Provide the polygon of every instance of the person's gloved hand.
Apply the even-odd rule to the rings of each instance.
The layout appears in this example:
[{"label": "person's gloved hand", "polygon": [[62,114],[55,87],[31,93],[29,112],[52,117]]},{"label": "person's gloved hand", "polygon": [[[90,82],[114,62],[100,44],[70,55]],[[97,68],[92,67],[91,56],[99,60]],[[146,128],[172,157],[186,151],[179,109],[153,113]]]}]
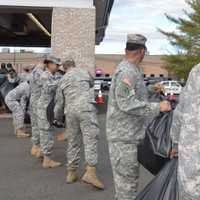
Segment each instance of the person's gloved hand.
[{"label": "person's gloved hand", "polygon": [[178,157],[178,150],[176,148],[172,148],[172,150],[170,152],[170,157],[171,159],[175,157]]},{"label": "person's gloved hand", "polygon": [[161,93],[165,93],[165,89],[163,84],[160,83],[156,83],[153,87],[153,90],[154,88],[155,92],[160,93],[163,92]]},{"label": "person's gloved hand", "polygon": [[162,101],[161,103],[160,101],[160,111],[163,112],[171,111],[172,110],[170,102],[166,101]]},{"label": "person's gloved hand", "polygon": [[53,123],[54,126],[58,128],[63,128],[64,126],[64,124],[63,123],[56,120],[54,120]]}]

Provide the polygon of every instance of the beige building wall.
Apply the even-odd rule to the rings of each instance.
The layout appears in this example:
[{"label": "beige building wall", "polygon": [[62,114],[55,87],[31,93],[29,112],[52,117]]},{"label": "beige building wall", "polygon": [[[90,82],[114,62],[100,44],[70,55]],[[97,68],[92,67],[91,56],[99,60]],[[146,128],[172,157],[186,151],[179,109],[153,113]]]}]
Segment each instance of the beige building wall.
[{"label": "beige building wall", "polygon": [[[168,72],[165,67],[165,63],[162,59],[162,56],[153,56],[149,55],[147,56],[146,56],[141,64],[144,73],[147,77],[153,75],[156,77],[163,76],[168,77]],[[116,67],[121,60],[123,59],[123,55],[96,55],[96,69],[102,69],[104,73],[107,73],[112,75],[116,68]]]},{"label": "beige building wall", "polygon": [[95,13],[95,8],[53,8],[52,23],[52,37],[51,41],[52,53],[59,57],[63,60],[67,58],[73,58],[78,66],[86,68],[93,73],[95,69],[95,54],[94,56],[95,50],[95,20],[96,22]]},{"label": "beige building wall", "polygon": [[[44,55],[45,54],[29,53],[0,53],[0,63],[10,63],[14,64],[15,62],[15,67],[18,72],[22,72],[22,67],[31,64],[36,64]],[[163,60],[162,61],[161,56],[146,56],[144,60],[141,64],[145,75],[149,76],[153,73],[155,76],[159,76],[162,74],[167,77],[168,73],[166,69],[164,68],[165,64]],[[103,73],[113,74],[114,71],[118,63],[123,59],[123,55],[96,55],[96,69],[101,69],[105,72]]]},{"label": "beige building wall", "polygon": [[19,74],[20,73],[23,71],[23,66],[26,66],[32,64],[37,64],[44,55],[45,54],[33,53],[0,53],[0,63],[11,63]]}]

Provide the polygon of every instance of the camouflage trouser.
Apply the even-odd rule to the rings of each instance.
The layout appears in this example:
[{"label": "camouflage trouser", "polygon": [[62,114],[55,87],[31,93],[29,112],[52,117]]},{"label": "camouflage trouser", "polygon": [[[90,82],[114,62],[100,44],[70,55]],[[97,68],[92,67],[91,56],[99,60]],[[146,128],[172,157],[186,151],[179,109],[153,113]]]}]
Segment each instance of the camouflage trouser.
[{"label": "camouflage trouser", "polygon": [[40,134],[38,126],[37,113],[37,102],[36,100],[31,98],[30,103],[30,114],[31,118],[32,134],[32,143],[35,145],[39,145],[40,143]]},{"label": "camouflage trouser", "polygon": [[179,191],[179,199],[182,200],[200,200],[197,198],[193,198],[189,196],[184,193],[181,192],[183,191]]},{"label": "camouflage trouser", "polygon": [[121,142],[110,142],[109,145],[110,156],[113,173],[115,188],[116,196],[116,200],[133,200],[136,198],[138,186],[139,178],[139,164],[137,160],[137,145],[133,144],[129,144]]},{"label": "camouflage trouser", "polygon": [[68,168],[77,168],[79,164],[80,160],[81,146],[83,142],[84,147],[85,157],[87,164],[94,166],[97,164],[98,160],[98,155],[97,148],[98,144],[99,126],[97,118],[96,111],[95,107],[92,105],[88,107],[86,106],[87,110],[81,111],[75,108],[69,109],[68,108],[66,120],[67,128],[68,129],[66,129],[68,137],[68,145],[67,154],[68,164]]},{"label": "camouflage trouser", "polygon": [[15,130],[21,128],[25,127],[24,126],[24,122],[25,112],[22,107],[20,103],[21,102],[9,100],[7,98],[6,103],[8,107],[12,112],[13,120],[13,125],[14,123]]},{"label": "camouflage trouser", "polygon": [[183,186],[180,181],[180,180],[179,176],[181,175],[178,175],[179,189],[179,199],[182,200],[199,200],[199,198],[196,198],[192,197],[184,191]]},{"label": "camouflage trouser", "polygon": [[40,137],[40,144],[42,152],[45,156],[51,156],[52,152],[53,152],[54,138],[53,129],[50,125],[47,119],[46,110],[45,105],[42,109],[41,107],[39,108],[38,106],[37,113],[37,119]]}]

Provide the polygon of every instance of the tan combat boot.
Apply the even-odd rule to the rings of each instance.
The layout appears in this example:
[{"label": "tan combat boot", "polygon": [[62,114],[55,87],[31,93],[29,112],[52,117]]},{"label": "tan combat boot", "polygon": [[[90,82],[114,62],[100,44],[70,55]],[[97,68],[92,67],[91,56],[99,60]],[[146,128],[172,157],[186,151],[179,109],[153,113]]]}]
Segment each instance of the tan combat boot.
[{"label": "tan combat boot", "polygon": [[61,163],[60,162],[56,162],[56,161],[50,159],[49,157],[45,156],[44,155],[43,163],[42,164],[43,168],[53,168],[61,166]]},{"label": "tan combat boot", "polygon": [[40,152],[40,147],[37,145],[33,145],[31,149],[31,155],[35,157],[36,157],[36,156],[38,152],[39,150]]},{"label": "tan combat boot", "polygon": [[61,132],[63,133],[59,133],[56,137],[57,141],[63,141],[67,140],[66,135],[65,137],[65,132]]},{"label": "tan combat boot", "polygon": [[40,147],[35,156],[37,158],[43,158],[43,154],[41,149]]},{"label": "tan combat boot", "polygon": [[22,129],[18,128],[20,129],[16,129],[16,137],[19,138],[27,138],[31,136],[31,135],[24,132],[23,129]]},{"label": "tan combat boot", "polygon": [[69,184],[71,184],[77,181],[78,180],[78,176],[77,169],[68,169],[67,173],[66,182]]},{"label": "tan combat boot", "polygon": [[103,189],[102,190],[104,189],[104,185],[97,177],[96,172],[96,168],[95,166],[91,166],[87,165],[85,174],[84,175],[82,178],[82,181],[88,184],[90,184],[99,189]]}]

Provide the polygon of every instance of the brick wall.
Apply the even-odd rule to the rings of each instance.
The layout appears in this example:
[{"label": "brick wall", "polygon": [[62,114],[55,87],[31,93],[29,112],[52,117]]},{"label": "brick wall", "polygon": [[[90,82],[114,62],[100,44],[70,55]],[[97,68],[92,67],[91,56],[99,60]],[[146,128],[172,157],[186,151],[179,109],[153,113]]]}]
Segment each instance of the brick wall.
[{"label": "brick wall", "polygon": [[95,21],[96,21],[95,16],[95,8],[54,8],[52,18],[52,41],[51,39],[52,52],[63,60],[67,58],[73,58],[78,66],[86,68],[92,72],[94,72],[95,66]]},{"label": "brick wall", "polygon": [[[148,55],[150,56],[146,56],[141,64],[144,73],[147,77],[153,75],[157,77],[158,77],[161,75],[168,77],[168,72],[165,67],[165,63],[162,59],[162,56],[154,56]],[[105,72],[103,73],[113,74],[114,71],[119,62],[123,59],[123,55],[96,55],[96,68],[101,69]]]}]

